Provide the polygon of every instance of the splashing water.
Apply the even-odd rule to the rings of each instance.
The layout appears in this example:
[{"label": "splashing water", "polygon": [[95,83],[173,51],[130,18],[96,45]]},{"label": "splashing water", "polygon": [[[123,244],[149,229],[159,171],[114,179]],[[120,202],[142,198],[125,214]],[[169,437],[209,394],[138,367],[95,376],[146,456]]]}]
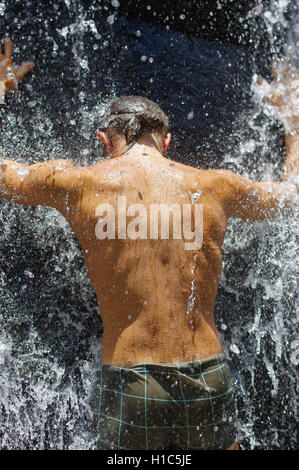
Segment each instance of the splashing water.
[{"label": "splashing water", "polygon": [[[164,27],[122,18],[119,13],[120,3],[113,0],[110,6],[93,1],[86,8],[81,1],[47,2],[48,12],[29,1],[25,11],[19,11],[18,2],[1,2],[0,7],[3,35],[6,31],[14,40],[16,62],[31,58],[36,62],[35,74],[25,79],[18,93],[6,97],[7,106],[2,109],[1,157],[27,163],[68,157],[74,164],[88,165],[102,159],[102,150],[95,138],[96,127],[108,101],[118,94],[141,94],[159,102],[171,118],[174,141],[170,154],[173,158],[195,166],[228,168],[252,179],[278,180],[283,160],[283,140],[281,128],[265,108],[251,100],[251,76],[257,71],[258,37],[256,55],[240,47],[224,45],[188,37]],[[18,206],[1,200],[0,223],[0,325],[0,443],[1,449],[92,449],[90,396],[100,361],[101,325],[97,302],[85,269],[80,249],[68,224],[58,212],[51,208]],[[216,303],[216,320],[237,384],[240,447],[246,449],[294,449],[296,445],[296,371],[299,353],[298,332],[296,328],[298,263],[297,252],[298,220],[296,214],[287,218],[251,225],[235,220],[230,221],[223,249],[224,268]],[[291,25],[285,14],[289,4],[284,0],[275,0],[263,9],[259,1],[248,17],[252,21],[258,18],[265,22],[272,57],[279,55],[277,34]],[[286,53],[295,58],[298,39],[298,16],[294,15],[293,28],[289,31]],[[190,313],[194,304],[194,285],[190,284]],[[178,21],[185,22],[181,12]]]}]

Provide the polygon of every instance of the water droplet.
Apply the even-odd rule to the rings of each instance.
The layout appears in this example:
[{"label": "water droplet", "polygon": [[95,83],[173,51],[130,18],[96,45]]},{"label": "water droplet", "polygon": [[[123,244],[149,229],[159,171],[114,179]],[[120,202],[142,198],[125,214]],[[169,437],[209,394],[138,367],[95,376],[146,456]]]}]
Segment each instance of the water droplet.
[{"label": "water droplet", "polygon": [[115,19],[115,15],[112,15],[108,16],[107,20],[108,24],[112,25],[113,24]]},{"label": "water droplet", "polygon": [[32,100],[27,102],[27,106],[30,108],[33,108],[37,103],[38,102]]},{"label": "water droplet", "polygon": [[24,167],[19,167],[16,171],[17,174],[24,177],[30,174],[30,170],[29,172],[28,168]]},{"label": "water droplet", "polygon": [[236,344],[232,344],[230,347],[230,350],[236,354],[240,354],[240,351]]},{"label": "water droplet", "polygon": [[192,202],[195,203],[197,202],[202,193],[203,192],[199,189],[197,189],[194,193],[190,192],[189,192]]},{"label": "water droplet", "polygon": [[34,278],[34,274],[30,271],[29,271],[27,268],[24,272],[25,275],[30,278]]}]

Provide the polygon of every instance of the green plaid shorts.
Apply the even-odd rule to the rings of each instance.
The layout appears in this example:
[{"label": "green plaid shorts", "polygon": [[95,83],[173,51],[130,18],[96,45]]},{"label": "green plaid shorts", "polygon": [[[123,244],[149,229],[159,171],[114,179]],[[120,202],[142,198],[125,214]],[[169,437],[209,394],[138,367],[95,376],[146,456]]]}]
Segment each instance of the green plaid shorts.
[{"label": "green plaid shorts", "polygon": [[233,384],[228,365],[223,354],[192,362],[176,364],[145,364],[124,368],[102,364],[99,380],[92,402],[94,414],[95,448],[100,449],[127,450],[164,449],[226,449],[236,441],[235,421],[236,413],[233,395]]}]

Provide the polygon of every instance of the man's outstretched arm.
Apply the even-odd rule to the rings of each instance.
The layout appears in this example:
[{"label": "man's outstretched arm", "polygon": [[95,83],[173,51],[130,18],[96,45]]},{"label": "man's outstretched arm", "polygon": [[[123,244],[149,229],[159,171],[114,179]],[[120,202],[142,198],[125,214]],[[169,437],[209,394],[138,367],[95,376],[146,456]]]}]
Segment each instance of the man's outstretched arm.
[{"label": "man's outstretched arm", "polygon": [[[29,166],[9,160],[1,160],[0,156],[0,196],[18,203],[28,205],[48,205],[63,211],[64,205],[71,202],[72,196],[78,197],[80,193],[80,188],[83,183],[82,176],[80,170],[76,168],[67,160],[59,160],[48,162],[39,163]],[[33,69],[34,65],[32,62],[26,62],[18,68],[15,68],[12,61],[12,41],[7,37],[4,42],[4,52],[2,55],[2,48],[0,43],[0,100],[4,98],[5,93],[14,88],[17,82],[21,81],[25,75]]]},{"label": "man's outstretched arm", "polygon": [[277,107],[279,111],[279,116],[283,123],[285,128],[286,159],[285,161],[283,182],[254,182],[230,172],[226,172],[231,194],[228,205],[229,215],[234,217],[238,217],[244,220],[257,221],[275,217],[279,215],[290,213],[298,202],[299,174],[299,112],[298,108],[299,92],[299,71],[293,67],[289,66],[284,66],[279,78],[277,70],[275,72],[276,79],[274,83],[270,85],[263,80],[259,80],[259,84],[265,87],[268,96],[265,97],[268,102]]},{"label": "man's outstretched arm", "polygon": [[80,170],[75,167],[67,160],[58,160],[34,164],[29,166],[19,163],[3,159],[0,163],[0,197],[10,200],[16,203],[27,205],[45,205],[54,207],[62,211],[66,204],[74,203],[73,199],[79,196],[80,192],[80,188],[83,184]]}]

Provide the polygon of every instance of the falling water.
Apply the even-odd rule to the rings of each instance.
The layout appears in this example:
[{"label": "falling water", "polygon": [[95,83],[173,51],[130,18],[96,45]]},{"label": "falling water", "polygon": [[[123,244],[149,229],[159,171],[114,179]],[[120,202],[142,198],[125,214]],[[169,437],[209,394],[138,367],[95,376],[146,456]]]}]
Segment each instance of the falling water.
[{"label": "falling water", "polygon": [[[156,25],[122,17],[117,0],[111,2],[49,1],[46,8],[28,0],[24,12],[23,1],[0,2],[0,30],[13,38],[15,62],[32,59],[37,63],[34,73],[25,79],[17,92],[6,97],[6,106],[1,111],[1,156],[25,163],[62,158],[70,159],[74,164],[88,165],[103,158],[103,150],[95,139],[96,126],[109,99],[120,94],[141,94],[159,102],[171,118],[174,141],[169,153],[174,159],[197,166],[227,168],[253,179],[271,180],[280,178],[284,154],[282,129],[265,108],[252,98],[251,83],[253,74],[280,54],[282,49],[295,59],[298,40],[298,25],[295,8],[291,19],[288,0],[258,2],[247,14],[256,42],[250,48],[203,40],[171,30],[167,24]],[[0,215],[1,226],[0,239],[0,445],[2,449],[88,449],[92,447],[91,414],[88,402],[100,360],[101,324],[96,299],[86,272],[78,243],[66,221],[56,210],[44,207],[24,207],[2,200]],[[295,215],[273,221],[250,224],[231,219],[224,245],[224,269],[216,304],[216,319],[237,385],[240,448],[245,449],[294,449],[296,445],[296,370],[299,354],[299,341],[296,326],[298,269],[296,243],[299,225]],[[261,59],[261,38],[254,29],[255,20],[264,23],[269,46],[267,57]],[[287,29],[287,47],[279,39]]]}]

